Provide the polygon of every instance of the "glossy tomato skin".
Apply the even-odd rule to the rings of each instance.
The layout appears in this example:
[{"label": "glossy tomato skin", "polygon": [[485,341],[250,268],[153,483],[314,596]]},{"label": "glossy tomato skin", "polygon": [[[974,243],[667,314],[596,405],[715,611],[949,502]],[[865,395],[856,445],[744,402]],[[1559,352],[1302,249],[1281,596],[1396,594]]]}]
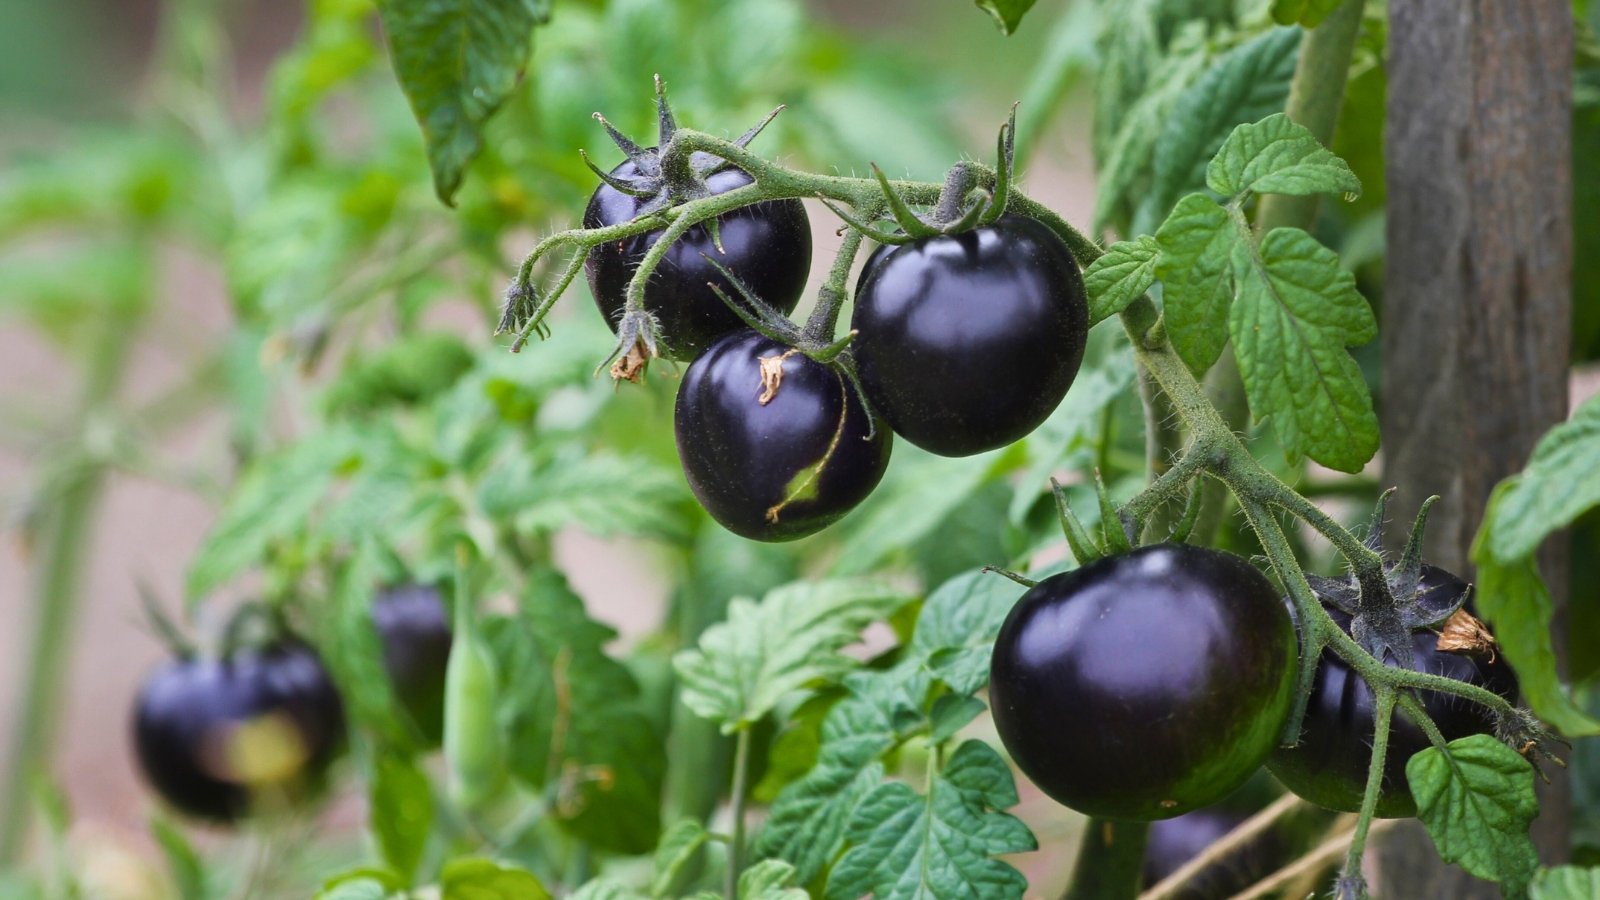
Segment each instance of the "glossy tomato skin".
[{"label": "glossy tomato skin", "polygon": [[1035,220],[1012,216],[972,231],[879,248],[869,259],[858,282],[851,326],[858,333],[852,345],[868,400],[896,433],[927,451],[946,456],[965,456],[1005,446],[1027,435],[1055,410],[1072,384],[1083,357],[1089,320],[1082,276],[1068,248],[1049,228]]},{"label": "glossy tomato skin", "polygon": [[[1375,698],[1369,686],[1331,651],[1325,651],[1319,662],[1300,737],[1296,746],[1276,749],[1267,765],[1286,788],[1307,800],[1330,809],[1353,812],[1359,810],[1364,793],[1375,727]],[[1413,634],[1413,669],[1482,686],[1511,701],[1517,696],[1517,679],[1502,657],[1438,650],[1436,633],[1425,628]],[[1410,757],[1431,745],[1422,730],[1398,713],[1392,720],[1377,815],[1385,819],[1415,816],[1416,807],[1404,773]],[[1494,715],[1476,704],[1450,695],[1427,691],[1420,693],[1425,708],[1447,741],[1494,731]],[[1468,585],[1445,570],[1425,564],[1422,575],[1423,590],[1467,591]],[[1327,610],[1336,622],[1348,630],[1349,617],[1336,609]]]},{"label": "glossy tomato skin", "polygon": [[990,698],[998,733],[1020,769],[1048,796],[1087,815],[1114,820],[1163,820],[1215,802],[1242,784],[1275,747],[1293,699],[1297,646],[1291,621],[1269,580],[1240,557],[1204,548],[1167,544],[1138,548],[1041,581],[1021,598],[1000,629],[992,658]]},{"label": "glossy tomato skin", "polygon": [[372,618],[381,641],[384,665],[398,702],[417,727],[428,747],[438,746],[442,738],[445,676],[452,642],[448,613],[439,589],[429,585],[407,584],[384,589],[377,594],[372,609]]},{"label": "glossy tomato skin", "polygon": [[[764,201],[718,217],[722,250],[720,254],[704,225],[695,225],[669,249],[646,288],[645,308],[658,318],[667,347],[663,352],[677,360],[690,361],[721,336],[746,326],[707,285],[714,283],[737,302],[740,295],[704,257],[711,257],[733,272],[762,300],[785,315],[793,312],[803,291],[810,267],[812,242],[808,218],[799,200]],[[623,312],[628,284],[643,257],[662,235],[660,230],[593,248],[584,266],[597,307],[614,332]],[[584,228],[595,228],[632,221],[648,198],[634,198],[602,183],[591,197],[583,218]],[[730,168],[709,175],[705,182],[714,195],[753,183],[744,171]],[[626,160],[611,172],[624,179],[637,175],[637,168]]]},{"label": "glossy tomato skin", "polygon": [[134,733],[138,762],[150,784],[171,806],[194,817],[231,823],[262,809],[297,804],[316,793],[345,738],[345,722],[342,701],[318,655],[299,642],[284,642],[262,649],[241,651],[226,660],[194,658],[169,661],[145,681],[135,706]]},{"label": "glossy tomato skin", "polygon": [[[874,421],[843,375],[834,367],[819,363],[748,328],[722,337],[688,368],[677,394],[674,421],[677,446],[687,479],[700,504],[725,528],[744,537],[764,541],[786,541],[810,535],[842,517],[875,489],[887,466],[893,444],[890,431]],[[783,356],[781,383],[769,402],[762,405],[761,359]]]}]

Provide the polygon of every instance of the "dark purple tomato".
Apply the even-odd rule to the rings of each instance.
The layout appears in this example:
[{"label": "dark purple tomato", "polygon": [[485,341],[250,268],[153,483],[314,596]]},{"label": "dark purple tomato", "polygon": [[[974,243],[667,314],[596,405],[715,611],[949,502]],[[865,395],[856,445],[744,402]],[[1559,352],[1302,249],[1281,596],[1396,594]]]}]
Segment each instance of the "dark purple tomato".
[{"label": "dark purple tomato", "polygon": [[[677,395],[674,420],[677,447],[687,479],[697,499],[715,520],[734,533],[754,540],[783,541],[810,535],[844,516],[875,488],[887,467],[893,439],[888,429],[875,423],[839,369],[813,360],[794,349],[747,329],[722,337],[688,368]],[[782,374],[774,389],[770,387],[777,372]],[[770,371],[764,384],[763,366]]]},{"label": "dark purple tomato", "polygon": [[1087,815],[1114,820],[1167,819],[1215,802],[1240,786],[1261,765],[1276,744],[1293,699],[1297,646],[1291,621],[1271,583],[1242,557],[1188,545],[1162,544],[1138,549],[1045,579],[1024,594],[1001,627],[992,656],[990,700],[999,735],[1018,766],[1047,796]]},{"label": "dark purple tomato", "polygon": [[896,433],[922,448],[944,456],[964,456],[1004,446],[1029,434],[1057,408],[1075,378],[1083,356],[1088,325],[1086,295],[1080,271],[1065,243],[1044,224],[1023,217],[1005,217],[989,227],[877,249],[864,267],[857,287],[851,327],[857,332],[852,348],[869,402]]},{"label": "dark purple tomato", "polygon": [[[1375,728],[1375,697],[1368,685],[1331,651],[1324,651],[1316,673],[1299,741],[1295,746],[1277,749],[1267,763],[1270,770],[1291,791],[1309,801],[1334,810],[1358,812],[1364,794]],[[1519,687],[1511,667],[1499,656],[1438,650],[1438,634],[1425,628],[1413,634],[1413,669],[1477,685],[1512,701]],[[1430,746],[1425,733],[1398,712],[1392,719],[1377,815],[1385,819],[1415,816],[1415,803],[1406,781],[1405,767],[1412,755]],[[1494,714],[1477,704],[1451,695],[1426,691],[1420,693],[1424,707],[1447,741],[1478,734],[1494,734]],[[1423,565],[1421,589],[1463,593],[1470,587],[1451,573],[1430,565]],[[1349,629],[1349,616],[1331,607],[1327,612],[1343,627]],[[1392,657],[1385,656],[1385,665],[1396,665]]]},{"label": "dark purple tomato", "polygon": [[253,813],[292,808],[313,796],[321,787],[327,771],[345,739],[345,723],[341,699],[318,655],[299,642],[285,642],[265,648],[239,651],[226,660],[194,658],[169,661],[147,679],[137,699],[134,718],[135,745],[140,766],[152,786],[171,806],[194,817],[230,823]]},{"label": "dark purple tomato", "polygon": [[[737,303],[741,296],[704,257],[716,259],[770,306],[787,315],[795,309],[809,273],[812,246],[809,220],[799,200],[765,201],[718,216],[721,253],[702,224],[693,227],[669,249],[646,287],[645,308],[659,319],[668,357],[689,362],[720,336],[745,327],[743,322],[708,285],[714,282]],[[644,256],[662,235],[660,230],[593,248],[584,265],[595,303],[614,332],[624,309],[627,285]],[[631,222],[650,198],[633,197],[602,183],[591,197],[582,220],[586,229]],[[705,182],[714,195],[753,183],[743,170],[728,168],[709,175]],[[637,168],[626,160],[611,172],[624,180],[637,177]]]},{"label": "dark purple tomato", "polygon": [[417,727],[428,747],[437,746],[442,740],[445,675],[452,642],[448,614],[439,590],[431,586],[410,584],[380,590],[372,608],[372,618],[382,644],[384,664],[398,702]]},{"label": "dark purple tomato", "polygon": [[[1152,823],[1148,834],[1142,869],[1144,888],[1152,887],[1176,871],[1249,818],[1249,813],[1213,807],[1208,807],[1173,818]],[[1269,829],[1199,871],[1172,897],[1176,900],[1224,900],[1235,896],[1272,873],[1287,860],[1288,843],[1283,836]]]}]

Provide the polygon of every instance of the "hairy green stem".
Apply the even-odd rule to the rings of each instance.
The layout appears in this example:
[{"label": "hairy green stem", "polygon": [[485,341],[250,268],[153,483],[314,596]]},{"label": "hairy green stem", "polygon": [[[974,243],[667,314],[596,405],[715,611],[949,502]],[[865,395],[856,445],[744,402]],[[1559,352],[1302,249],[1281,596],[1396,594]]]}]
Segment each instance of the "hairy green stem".
[{"label": "hairy green stem", "polygon": [[[841,244],[826,280],[819,290],[817,305],[805,326],[803,337],[810,342],[824,344],[832,341],[844,303],[849,294],[847,284],[849,274],[864,238],[860,231],[851,228],[846,230]],[[868,211],[868,219],[876,212]]]},{"label": "hairy green stem", "polygon": [[1133,900],[1138,894],[1139,877],[1149,826],[1148,822],[1121,822],[1092,818],[1085,823],[1070,884],[1060,900]]},{"label": "hairy green stem", "polygon": [[728,863],[725,884],[725,894],[728,900],[736,900],[737,886],[742,867],[742,858],[745,835],[745,811],[751,747],[751,727],[743,727],[738,732],[735,749],[733,779],[730,803],[732,819],[731,836],[728,845]]},{"label": "hairy green stem", "polygon": [[1358,820],[1341,875],[1342,880],[1360,879],[1360,866],[1371,824],[1375,816],[1377,804],[1380,797],[1393,713],[1396,702],[1396,690],[1374,686],[1376,704],[1371,758],[1366,786]]},{"label": "hairy green stem", "polygon": [[[1325,20],[1305,34],[1299,53],[1285,112],[1290,119],[1306,128],[1325,146],[1332,142],[1342,106],[1355,44],[1359,35],[1365,0],[1344,0]],[[1309,228],[1316,214],[1319,195],[1297,196],[1273,194],[1261,197],[1256,224],[1263,234],[1277,227]]]}]

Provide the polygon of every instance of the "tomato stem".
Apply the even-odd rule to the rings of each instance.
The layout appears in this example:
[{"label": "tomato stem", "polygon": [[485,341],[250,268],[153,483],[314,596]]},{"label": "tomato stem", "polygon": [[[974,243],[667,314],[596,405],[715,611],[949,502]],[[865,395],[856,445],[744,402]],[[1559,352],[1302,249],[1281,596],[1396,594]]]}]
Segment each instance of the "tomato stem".
[{"label": "tomato stem", "polygon": [[751,728],[747,726],[740,728],[737,735],[733,768],[733,782],[730,801],[732,823],[727,855],[727,870],[725,882],[725,896],[730,900],[735,900],[742,867],[742,855],[745,836],[745,812],[751,743]]},{"label": "tomato stem", "polygon": [[1376,702],[1371,760],[1362,805],[1352,841],[1340,877],[1342,884],[1359,885],[1364,883],[1360,867],[1370,826],[1374,818],[1382,787],[1390,728],[1397,697],[1395,689],[1373,685]]},{"label": "tomato stem", "polygon": [[1085,824],[1070,884],[1060,900],[1132,900],[1137,897],[1143,858],[1149,827],[1149,822],[1117,822],[1091,817]]}]

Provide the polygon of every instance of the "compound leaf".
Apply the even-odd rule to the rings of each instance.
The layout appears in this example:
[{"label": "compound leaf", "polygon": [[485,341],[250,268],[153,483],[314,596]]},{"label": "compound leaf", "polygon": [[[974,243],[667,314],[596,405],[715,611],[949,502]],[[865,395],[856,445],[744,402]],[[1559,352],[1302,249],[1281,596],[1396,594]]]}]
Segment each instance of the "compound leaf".
[{"label": "compound leaf", "polygon": [[1533,767],[1519,754],[1488,735],[1474,735],[1450,743],[1448,755],[1432,746],[1414,755],[1407,763],[1406,775],[1418,807],[1418,816],[1426,827],[1444,861],[1459,864],[1473,875],[1502,883],[1508,895],[1525,891],[1539,863],[1528,831],[1539,805],[1533,792]]},{"label": "compound leaf", "polygon": [[664,832],[654,855],[655,876],[652,882],[650,893],[653,898],[672,898],[682,896],[690,884],[698,875],[704,864],[705,848],[710,836],[698,820],[686,819],[676,823]]},{"label": "compound leaf", "polygon": [[863,579],[838,579],[819,582],[796,582],[770,591],[760,604],[742,597],[731,601],[727,622],[707,628],[697,648],[680,652],[673,663],[683,682],[683,702],[698,715],[721,723],[726,733],[751,725],[771,710],[784,695],[815,683],[836,680],[857,664],[837,651],[856,640],[861,629],[905,604],[910,598],[902,591],[883,582]]},{"label": "compound leaf", "polygon": [[1322,145],[1309,130],[1279,113],[1254,123],[1238,125],[1230,134],[1207,168],[1206,183],[1211,190],[1225,197],[1239,197],[1247,192],[1296,195],[1329,194],[1358,194],[1362,187],[1348,164]]},{"label": "compound leaf", "polygon": [[1025,825],[999,810],[1015,805],[1018,799],[1009,769],[999,755],[984,742],[973,740],[960,745],[931,783],[925,797],[903,782],[882,782],[857,806],[850,819],[847,835],[852,845],[831,871],[825,896],[831,900],[845,900],[870,894],[880,900],[907,898],[1020,898],[1027,884],[1021,873],[993,856],[1036,849],[1037,843]]},{"label": "compound leaf", "polygon": [[1005,618],[1022,594],[1020,587],[1002,576],[980,572],[971,572],[947,581],[931,594],[925,602],[911,642],[912,657],[925,659],[931,671],[958,694],[972,694],[987,684],[989,660],[994,640]]},{"label": "compound leaf", "polygon": [[742,872],[737,880],[737,897],[741,900],[805,900],[809,896],[805,890],[795,886],[795,868],[788,863],[774,858],[759,862]]},{"label": "compound leaf", "polygon": [[882,782],[885,770],[879,758],[925,722],[920,711],[931,681],[917,660],[907,660],[887,671],[854,673],[844,681],[851,694],[828,711],[822,723],[821,748],[816,763],[804,777],[786,786],[777,796],[755,846],[758,857],[781,858],[794,865],[801,883],[808,883],[825,869],[844,843],[846,825],[856,804]]},{"label": "compound leaf", "polygon": [[379,0],[379,12],[395,71],[423,133],[437,195],[450,205],[468,164],[482,149],[482,129],[516,86],[528,57],[532,30],[547,13],[547,4],[533,0]]},{"label": "compound leaf", "polygon": [[1353,275],[1339,266],[1337,255],[1300,229],[1278,228],[1268,234],[1257,251],[1247,256],[1228,322],[1251,409],[1257,418],[1270,418],[1283,447],[1340,471],[1357,472],[1376,454],[1379,433],[1371,398],[1359,368],[1345,348],[1372,340],[1377,330],[1371,309],[1356,290]]}]

